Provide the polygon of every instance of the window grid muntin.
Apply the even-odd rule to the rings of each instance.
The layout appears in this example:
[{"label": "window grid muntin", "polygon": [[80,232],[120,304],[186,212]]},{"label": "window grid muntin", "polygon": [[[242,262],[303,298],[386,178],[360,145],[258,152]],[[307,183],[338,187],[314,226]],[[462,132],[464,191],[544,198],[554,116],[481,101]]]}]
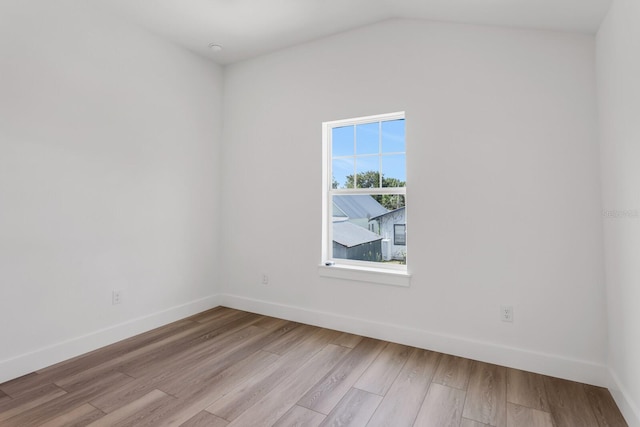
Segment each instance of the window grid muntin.
[{"label": "window grid muntin", "polygon": [[[329,169],[331,177],[333,178],[333,161],[343,159],[353,160],[353,188],[358,188],[358,158],[378,157],[378,165],[377,169],[378,175],[378,188],[385,188],[383,185],[383,158],[386,157],[405,155],[405,174],[406,172],[406,144],[405,151],[383,152],[383,137],[382,126],[384,122],[388,122],[400,120],[405,120],[404,114],[391,113],[392,115],[373,116],[371,120],[364,120],[360,122],[352,122],[348,125],[335,123],[334,125],[329,124],[329,163],[330,161]],[[357,131],[358,125],[378,123],[378,153],[357,154],[357,146],[358,136]],[[338,128],[351,126],[353,130],[353,155],[337,156],[333,156],[333,130]],[[390,188],[403,188],[401,187],[387,187]],[[381,118],[375,121],[375,117]]]}]

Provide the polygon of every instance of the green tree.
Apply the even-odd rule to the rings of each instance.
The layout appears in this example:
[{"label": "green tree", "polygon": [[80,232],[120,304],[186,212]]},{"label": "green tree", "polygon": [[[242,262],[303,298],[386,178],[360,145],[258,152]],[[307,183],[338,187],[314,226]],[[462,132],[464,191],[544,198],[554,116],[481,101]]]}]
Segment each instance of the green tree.
[{"label": "green tree", "polygon": [[[355,187],[354,184],[354,175],[350,175],[346,176],[345,188],[380,188],[380,172],[371,170],[370,171],[362,172],[355,175]],[[405,206],[405,196],[392,194],[390,195],[373,195],[372,197],[387,209],[392,210],[398,209]],[[396,178],[388,178],[383,175],[382,178],[382,187],[404,187],[406,183]]]},{"label": "green tree", "polygon": [[383,187],[405,187],[406,183],[396,178],[388,178],[383,176],[382,180],[383,182]]},{"label": "green tree", "polygon": [[347,175],[345,188],[376,188],[380,187],[380,175],[378,171],[367,171],[356,174],[357,181],[354,187],[354,175]]},{"label": "green tree", "polygon": [[376,195],[372,196],[384,207],[389,210],[393,210],[401,208],[405,206],[405,195],[398,195],[394,194],[392,195]]}]

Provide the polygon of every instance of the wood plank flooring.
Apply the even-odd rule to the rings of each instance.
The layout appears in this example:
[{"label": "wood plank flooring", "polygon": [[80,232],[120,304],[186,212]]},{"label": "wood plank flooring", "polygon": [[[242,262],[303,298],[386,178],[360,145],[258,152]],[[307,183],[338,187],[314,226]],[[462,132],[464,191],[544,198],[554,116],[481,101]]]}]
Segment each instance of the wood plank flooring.
[{"label": "wood plank flooring", "polygon": [[246,427],[265,426],[504,427],[611,427],[627,425],[607,389],[600,388],[369,338],[226,308],[218,307],[0,385],[0,425],[21,427],[40,426],[175,426]]}]

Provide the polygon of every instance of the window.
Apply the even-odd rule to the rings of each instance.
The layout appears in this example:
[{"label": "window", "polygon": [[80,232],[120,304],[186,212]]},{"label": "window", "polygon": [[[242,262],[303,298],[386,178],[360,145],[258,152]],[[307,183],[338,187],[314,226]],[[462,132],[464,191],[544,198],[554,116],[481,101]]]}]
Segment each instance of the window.
[{"label": "window", "polygon": [[399,245],[403,246],[406,245],[406,225],[404,224],[394,224],[394,245]]},{"label": "window", "polygon": [[406,238],[406,167],[405,119],[403,112],[323,123],[324,164],[323,169],[324,188],[323,213],[323,260],[335,265],[406,271],[407,247]]}]

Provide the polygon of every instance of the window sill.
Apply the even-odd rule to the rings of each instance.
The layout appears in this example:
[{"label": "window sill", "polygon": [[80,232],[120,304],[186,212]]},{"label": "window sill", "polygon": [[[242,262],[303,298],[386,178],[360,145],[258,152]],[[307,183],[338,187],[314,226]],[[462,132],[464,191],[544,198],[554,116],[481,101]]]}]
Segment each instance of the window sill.
[{"label": "window sill", "polygon": [[337,264],[332,266],[318,265],[318,272],[321,277],[356,281],[403,287],[409,287],[411,280],[411,274],[404,271],[397,271],[347,265],[341,265]]}]

